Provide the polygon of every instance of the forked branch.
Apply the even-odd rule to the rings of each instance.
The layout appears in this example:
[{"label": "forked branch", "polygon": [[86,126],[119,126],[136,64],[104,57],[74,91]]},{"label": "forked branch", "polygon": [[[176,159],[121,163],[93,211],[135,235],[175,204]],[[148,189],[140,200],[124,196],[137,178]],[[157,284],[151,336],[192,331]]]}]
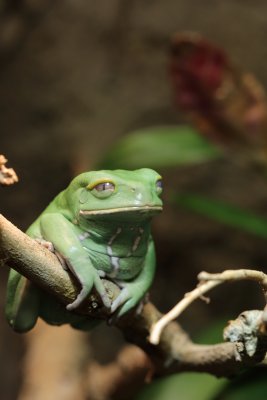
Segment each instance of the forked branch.
[{"label": "forked branch", "polygon": [[[201,297],[215,287],[223,283],[231,281],[250,280],[258,282],[263,290],[266,301],[267,299],[267,275],[261,271],[246,269],[240,269],[236,270],[226,270],[221,273],[211,274],[204,271],[198,274],[199,284],[194,290],[185,294],[183,299],[180,301],[152,327],[151,333],[149,339],[152,344],[158,344],[162,332],[166,325],[178,317],[192,302]],[[267,321],[267,317],[264,312],[263,319]]]}]

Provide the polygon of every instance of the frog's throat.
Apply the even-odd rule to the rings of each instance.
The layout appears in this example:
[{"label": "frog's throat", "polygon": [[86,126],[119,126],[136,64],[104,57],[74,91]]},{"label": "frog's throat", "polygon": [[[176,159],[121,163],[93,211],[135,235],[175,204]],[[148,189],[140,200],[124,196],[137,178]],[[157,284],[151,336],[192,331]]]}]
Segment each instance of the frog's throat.
[{"label": "frog's throat", "polygon": [[130,207],[124,207],[108,209],[96,210],[80,210],[79,214],[83,216],[98,215],[112,214],[126,212],[138,212],[142,213],[151,212],[161,212],[162,210],[162,206],[140,206],[142,207],[136,206],[132,206]]}]

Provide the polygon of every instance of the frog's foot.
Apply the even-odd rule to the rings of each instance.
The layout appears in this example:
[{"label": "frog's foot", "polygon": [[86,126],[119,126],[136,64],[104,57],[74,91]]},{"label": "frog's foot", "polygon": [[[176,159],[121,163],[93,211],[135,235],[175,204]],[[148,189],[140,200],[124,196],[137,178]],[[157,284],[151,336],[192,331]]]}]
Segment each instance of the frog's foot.
[{"label": "frog's foot", "polygon": [[106,276],[106,272],[102,270],[97,270],[98,274],[100,278],[105,278]]},{"label": "frog's foot", "polygon": [[81,291],[73,302],[67,305],[66,308],[69,312],[70,311],[74,310],[80,306],[90,293],[91,289],[89,290],[85,287],[83,287]]},{"label": "frog's foot", "polygon": [[[66,308],[68,311],[72,311],[78,308],[84,301],[88,296],[90,293],[90,289],[88,292],[87,288],[83,288],[79,294],[74,301],[66,306]],[[100,295],[100,292],[99,294],[100,296],[104,306],[107,308],[110,308],[111,304],[110,300],[107,294],[107,293]]]},{"label": "frog's foot", "polygon": [[[117,297],[115,300],[112,304],[111,309],[113,314],[111,316],[107,321],[108,325],[113,325],[118,322],[119,318],[135,307],[134,311],[135,315],[139,315],[142,313],[144,306],[148,301],[148,294],[147,294],[139,301],[134,300],[130,301],[130,299],[125,301],[123,300],[128,297],[127,296],[127,292],[126,290],[122,296],[121,296],[117,302],[116,303]],[[116,312],[119,308],[120,307],[122,308],[116,314]]]},{"label": "frog's foot", "polygon": [[126,287],[124,288],[123,288],[117,298],[112,302],[111,309],[111,313],[113,313],[122,305],[129,299],[129,292],[127,287]]},{"label": "frog's foot", "polygon": [[128,304],[124,302],[126,302],[129,297],[129,292],[127,288],[124,288],[116,299],[112,302],[111,307],[111,314],[112,314],[109,318],[107,322],[110,326],[115,324],[120,319],[118,318],[122,315],[120,309],[119,312],[115,312],[124,304]]},{"label": "frog's foot", "polygon": [[55,253],[55,249],[53,243],[49,241],[47,241],[44,239],[36,238],[35,241],[39,244],[47,249],[52,252]]},{"label": "frog's foot", "polygon": [[136,289],[135,285],[131,284],[126,284],[122,289],[118,297],[112,302],[111,309],[111,313],[112,313],[116,312],[116,317],[118,318],[122,316],[138,305],[143,295],[140,299],[140,295]]},{"label": "frog's foot", "polygon": [[111,301],[105,288],[98,274],[98,272],[96,272],[97,276],[96,274],[94,281],[90,284],[86,283],[86,284],[81,283],[82,285],[82,289],[81,291],[73,302],[67,305],[66,309],[70,311],[79,307],[86,299],[90,294],[92,290],[93,286],[94,286],[103,303],[104,307],[109,308],[111,307]]}]

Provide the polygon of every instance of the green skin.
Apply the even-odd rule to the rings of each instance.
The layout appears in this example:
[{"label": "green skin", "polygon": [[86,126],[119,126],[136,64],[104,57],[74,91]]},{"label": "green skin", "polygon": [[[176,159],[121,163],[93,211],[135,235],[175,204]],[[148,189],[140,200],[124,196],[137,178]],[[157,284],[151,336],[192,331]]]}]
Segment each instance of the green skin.
[{"label": "green skin", "polygon": [[[148,290],[153,280],[155,268],[155,255],[154,246],[150,231],[150,223],[153,216],[162,210],[161,191],[161,178],[158,173],[150,169],[145,168],[133,171],[120,170],[108,171],[93,171],[84,173],[76,177],[67,188],[54,199],[27,231],[28,235],[50,246],[79,281],[82,289],[74,302],[65,307],[57,302],[54,298],[41,290],[17,272],[11,269],[8,282],[6,311],[7,319],[14,330],[24,332],[33,328],[39,315],[50,324],[57,325],[68,323],[79,329],[87,330],[97,323],[94,320],[73,312],[88,296],[94,286],[100,296],[104,305],[110,309],[111,313],[121,316],[137,305]],[[103,277],[117,283],[121,290],[119,296],[111,303],[102,282]]]}]

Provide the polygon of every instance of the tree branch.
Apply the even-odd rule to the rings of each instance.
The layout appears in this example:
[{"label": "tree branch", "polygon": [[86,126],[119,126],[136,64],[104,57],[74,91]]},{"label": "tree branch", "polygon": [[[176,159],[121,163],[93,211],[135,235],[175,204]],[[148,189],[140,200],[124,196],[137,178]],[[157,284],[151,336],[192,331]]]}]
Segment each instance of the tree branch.
[{"label": "tree branch", "polygon": [[[139,313],[135,310],[127,314],[115,322],[116,326],[121,329],[127,340],[138,345],[149,355],[154,365],[155,372],[158,376],[183,371],[196,371],[209,372],[217,376],[228,376],[238,372],[242,368],[250,365],[254,365],[262,360],[265,354],[266,348],[259,342],[259,346],[251,357],[243,350],[245,345],[241,342],[231,343],[223,343],[215,345],[199,345],[192,342],[188,336],[178,324],[174,322],[169,323],[163,331],[158,345],[152,345],[148,340],[152,327],[162,316],[152,303],[147,303]],[[56,296],[62,303],[67,304],[73,301],[79,292],[79,286],[74,279],[63,269],[56,256],[19,230],[0,214],[0,263],[13,268],[44,289]],[[92,294],[84,306],[78,310],[79,313],[87,314],[95,318],[110,319],[110,311],[100,306],[100,301],[96,294]],[[109,281],[105,281],[105,286],[112,301],[118,295],[119,289],[115,284]]]},{"label": "tree branch", "polygon": [[[240,269],[236,270],[226,270],[221,273],[210,274],[204,271],[198,274],[199,284],[195,289],[185,294],[183,299],[180,301],[152,327],[151,333],[149,339],[152,344],[158,344],[160,336],[165,326],[170,322],[175,319],[194,301],[199,298],[203,297],[203,295],[215,287],[223,283],[231,281],[248,280],[255,281],[260,284],[264,294],[265,300],[267,300],[267,275],[260,271],[248,269]],[[266,323],[265,319],[267,319],[267,312],[266,310],[262,316],[262,324]],[[258,329],[261,329],[260,324]]]},{"label": "tree branch", "polygon": [[124,400],[129,398],[129,393],[131,393],[131,398],[140,391],[140,389],[144,384],[144,382],[149,382],[151,375],[151,370],[153,371],[150,360],[144,352],[138,347],[132,345],[128,345],[122,348],[114,360],[108,364],[102,365],[96,362],[92,362],[89,366],[88,371],[88,375],[86,382],[87,392],[90,399],[109,399]]}]

